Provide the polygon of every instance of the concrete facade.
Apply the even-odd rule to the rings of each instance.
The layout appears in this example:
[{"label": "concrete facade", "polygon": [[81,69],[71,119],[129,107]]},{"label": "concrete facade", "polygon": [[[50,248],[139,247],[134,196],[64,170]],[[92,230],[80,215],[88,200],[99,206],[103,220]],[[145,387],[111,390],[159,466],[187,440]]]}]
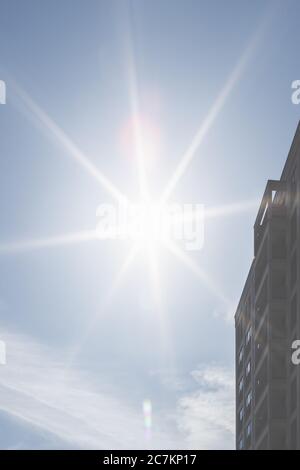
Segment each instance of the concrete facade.
[{"label": "concrete facade", "polygon": [[246,283],[235,315],[236,339],[236,449],[300,449],[300,367],[293,364],[291,360],[292,352],[291,346],[294,339],[300,339],[300,316],[299,312],[300,286],[299,278],[300,244],[300,206],[299,202],[300,180],[300,122],[281,176],[279,181],[269,180],[266,187],[254,226],[254,257]]}]

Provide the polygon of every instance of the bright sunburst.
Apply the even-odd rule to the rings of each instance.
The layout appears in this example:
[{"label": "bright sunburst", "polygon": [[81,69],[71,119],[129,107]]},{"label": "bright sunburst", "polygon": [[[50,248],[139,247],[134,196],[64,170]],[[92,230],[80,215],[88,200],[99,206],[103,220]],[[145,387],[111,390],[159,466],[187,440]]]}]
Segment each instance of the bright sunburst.
[{"label": "bright sunburst", "polygon": [[[203,223],[203,210],[195,207],[184,210],[177,205],[169,205],[168,201],[176,186],[194,157],[207,133],[210,129],[234,87],[238,81],[261,32],[258,32],[255,36],[231,74],[188,148],[184,153],[171,177],[160,195],[155,198],[151,193],[148,175],[149,166],[157,164],[161,149],[161,133],[159,127],[146,116],[141,113],[135,63],[132,44],[128,40],[128,73],[131,116],[120,131],[122,149],[124,153],[136,162],[139,192],[138,203],[133,204],[89,159],[74,143],[71,139],[31,97],[15,84],[15,92],[30,112],[34,120],[40,122],[50,137],[56,139],[70,157],[95,179],[104,188],[115,203],[109,211],[118,209],[115,214],[110,213],[111,219],[103,225],[104,216],[103,207],[96,212],[101,221],[94,230],[61,235],[51,238],[27,240],[12,243],[0,244],[0,254],[5,254],[93,240],[101,238],[132,239],[132,247],[123,261],[107,296],[106,304],[111,302],[136,257],[141,254],[147,258],[149,271],[159,320],[163,326],[165,319],[165,307],[162,296],[162,283],[160,277],[159,250],[164,249],[170,253],[195,275],[198,280],[203,284],[227,306],[229,303],[226,296],[211,278],[193,260],[178,242],[184,240],[186,226],[189,233],[196,223]],[[251,209],[257,204],[256,200],[208,209],[205,214],[209,217],[221,216]],[[118,218],[124,209],[126,214]],[[162,339],[167,342],[165,333]],[[89,325],[88,333],[93,325]]]}]

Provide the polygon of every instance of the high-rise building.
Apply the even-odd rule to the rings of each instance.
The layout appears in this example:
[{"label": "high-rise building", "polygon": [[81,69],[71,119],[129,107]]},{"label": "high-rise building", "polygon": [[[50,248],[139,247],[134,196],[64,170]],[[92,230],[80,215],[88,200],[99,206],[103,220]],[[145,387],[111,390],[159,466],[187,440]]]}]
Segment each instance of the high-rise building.
[{"label": "high-rise building", "polygon": [[300,365],[292,364],[292,342],[300,337],[300,315],[299,311],[300,287],[299,277],[300,273],[300,206],[299,202],[300,180],[300,122],[281,176],[280,180],[269,180],[266,187],[254,226],[254,257],[246,283],[235,315],[236,337],[236,443],[237,449],[300,449]]}]

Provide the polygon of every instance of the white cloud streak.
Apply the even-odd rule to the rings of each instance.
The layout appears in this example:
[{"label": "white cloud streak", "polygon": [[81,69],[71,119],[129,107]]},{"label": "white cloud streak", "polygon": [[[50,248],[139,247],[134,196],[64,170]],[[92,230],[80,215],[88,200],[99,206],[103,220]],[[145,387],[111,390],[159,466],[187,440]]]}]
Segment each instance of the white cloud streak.
[{"label": "white cloud streak", "polygon": [[234,381],[233,372],[229,369],[213,365],[201,368],[193,372],[192,375],[197,384],[197,391],[180,398],[178,405],[178,422],[179,428],[185,436],[185,441],[184,448],[195,449],[234,449]]},{"label": "white cloud streak", "polygon": [[169,438],[167,434],[158,430],[153,433],[151,442],[145,440],[145,436],[141,402],[135,407],[129,406],[118,398],[114,397],[109,386],[102,380],[101,385],[79,371],[65,369],[62,361],[55,359],[47,348],[34,343],[28,338],[16,335],[2,333],[1,337],[7,343],[7,365],[0,368],[0,410],[32,426],[34,430],[45,431],[70,444],[71,447],[86,449],[129,449],[167,447],[171,448],[174,444]]},{"label": "white cloud streak", "polygon": [[[16,442],[5,443],[8,448],[67,448],[90,449],[138,449],[142,448],[155,449],[207,449],[234,448],[234,386],[233,375],[230,370],[214,366],[203,367],[191,374],[196,386],[196,391],[186,392],[190,387],[180,387],[173,398],[181,396],[166,414],[153,413],[154,425],[151,441],[146,439],[141,402],[130,406],[126,400],[126,391],[122,389],[122,400],[103,377],[99,380],[78,370],[65,368],[64,361],[56,356],[47,348],[24,336],[1,332],[1,339],[5,341],[7,346],[7,366],[0,366],[0,410],[13,418],[13,422],[22,429],[32,431],[34,438],[22,440],[22,433],[16,431]],[[45,437],[41,440],[35,438],[39,435]],[[0,448],[4,447],[0,441]]]}]

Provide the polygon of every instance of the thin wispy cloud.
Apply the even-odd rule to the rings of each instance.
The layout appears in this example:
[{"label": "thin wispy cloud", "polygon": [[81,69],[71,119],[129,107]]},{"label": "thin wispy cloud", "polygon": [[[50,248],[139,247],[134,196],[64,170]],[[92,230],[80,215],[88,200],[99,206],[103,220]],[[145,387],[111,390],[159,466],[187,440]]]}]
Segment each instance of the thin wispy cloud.
[{"label": "thin wispy cloud", "polygon": [[178,409],[178,422],[179,428],[185,436],[185,447],[192,449],[233,449],[234,447],[234,380],[233,371],[230,369],[212,365],[214,366],[205,366],[193,372],[192,375],[197,384],[197,390],[192,393],[188,394],[179,400]]},{"label": "thin wispy cloud", "polygon": [[1,334],[6,343],[8,351],[7,365],[1,367],[0,382],[0,410],[30,425],[34,428],[51,434],[77,448],[102,449],[144,448],[148,446],[153,448],[162,447],[171,448],[176,445],[166,432],[154,431],[151,442],[145,440],[145,434],[141,402],[135,407],[128,405],[115,396],[105,379],[99,380],[94,377],[89,377],[84,373],[77,370],[66,370],[63,363],[58,357],[54,358],[48,349],[35,343],[29,338],[13,334]]},{"label": "thin wispy cloud", "polygon": [[[22,441],[22,432],[16,434],[17,442],[11,442],[5,446],[0,442],[0,448],[67,448],[90,449],[136,449],[140,448],[165,449],[209,449],[218,448],[221,442],[223,448],[233,448],[234,418],[234,394],[233,375],[229,369],[212,366],[206,366],[190,373],[197,389],[190,393],[190,378],[181,375],[180,388],[176,387],[174,407],[167,413],[160,416],[154,412],[154,427],[150,442],[145,433],[141,402],[134,406],[119,398],[108,381],[103,377],[90,376],[82,371],[74,369],[66,369],[62,360],[56,356],[46,347],[35,342],[30,338],[16,334],[2,334],[2,338],[6,341],[8,352],[7,366],[1,366],[0,383],[0,411],[11,417],[14,423],[26,432]],[[44,436],[44,439],[29,441],[27,434]],[[161,374],[169,381],[168,371]]]}]

